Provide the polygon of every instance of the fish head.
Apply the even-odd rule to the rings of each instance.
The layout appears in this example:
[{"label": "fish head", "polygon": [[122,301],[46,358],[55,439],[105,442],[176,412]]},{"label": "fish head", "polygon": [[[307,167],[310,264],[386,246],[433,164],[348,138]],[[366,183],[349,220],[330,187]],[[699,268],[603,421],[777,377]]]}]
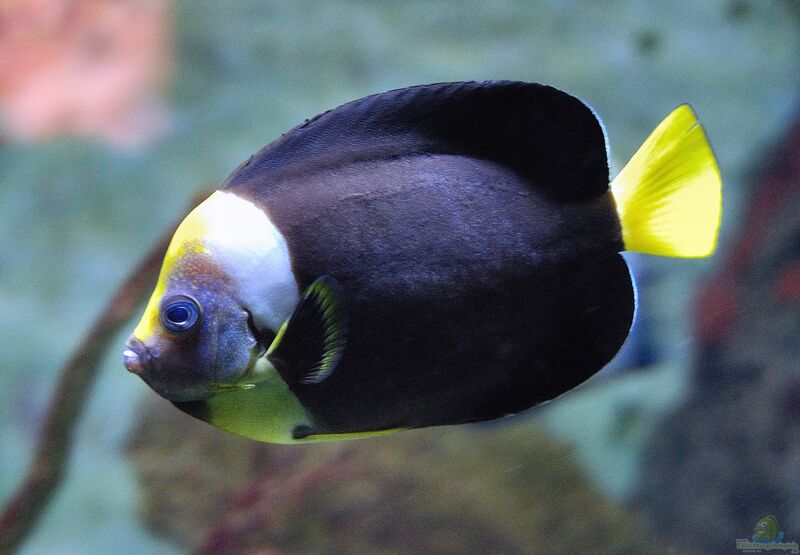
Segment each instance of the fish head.
[{"label": "fish head", "polygon": [[220,388],[233,385],[247,373],[263,350],[260,346],[249,311],[239,300],[229,281],[205,252],[186,252],[172,266],[165,278],[164,287],[157,287],[138,325],[126,344],[123,361],[128,370],[138,375],[162,396],[173,401],[197,400],[207,398]]},{"label": "fish head", "polygon": [[[127,342],[122,358],[126,369],[139,376],[158,393],[173,402],[204,400],[231,388],[253,386],[248,381],[272,340],[282,318],[287,317],[297,299],[296,286],[290,271],[282,273],[273,270],[288,265],[288,260],[276,246],[277,242],[260,228],[265,217],[254,207],[231,195],[217,192],[190,213],[177,229],[167,250],[157,284],[138,324]],[[265,314],[274,316],[271,323],[265,323]],[[262,277],[253,284],[252,274]]]}]

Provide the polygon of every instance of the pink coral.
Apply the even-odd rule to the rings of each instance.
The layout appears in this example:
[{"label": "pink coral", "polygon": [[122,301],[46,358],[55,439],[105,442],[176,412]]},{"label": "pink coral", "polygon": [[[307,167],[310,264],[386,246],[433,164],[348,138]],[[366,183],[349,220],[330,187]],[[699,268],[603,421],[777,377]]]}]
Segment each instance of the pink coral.
[{"label": "pink coral", "polygon": [[156,136],[165,128],[165,113],[157,95],[171,67],[172,49],[170,14],[164,0],[0,0],[0,116],[4,133],[13,139],[32,141],[63,135],[97,137],[119,146],[136,146]]}]

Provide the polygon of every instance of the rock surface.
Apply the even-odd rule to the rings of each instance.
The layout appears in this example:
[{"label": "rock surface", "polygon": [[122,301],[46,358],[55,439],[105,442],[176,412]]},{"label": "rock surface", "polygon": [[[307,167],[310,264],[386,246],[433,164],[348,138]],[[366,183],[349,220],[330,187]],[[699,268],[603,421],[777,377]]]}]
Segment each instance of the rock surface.
[{"label": "rock surface", "polygon": [[665,540],[693,552],[731,552],[736,538],[749,538],[758,519],[773,513],[784,526],[787,541],[800,538],[800,115],[792,127],[766,157],[766,170],[756,181],[739,234],[716,278],[704,290],[697,305],[696,327],[699,346],[689,394],[655,432],[645,453],[644,470],[636,502],[644,508]]}]

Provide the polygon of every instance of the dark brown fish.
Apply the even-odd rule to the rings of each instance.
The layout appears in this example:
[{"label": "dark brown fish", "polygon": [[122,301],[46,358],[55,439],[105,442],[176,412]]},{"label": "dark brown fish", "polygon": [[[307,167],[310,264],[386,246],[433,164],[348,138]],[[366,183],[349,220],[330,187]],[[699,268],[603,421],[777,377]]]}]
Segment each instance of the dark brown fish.
[{"label": "dark brown fish", "polygon": [[[620,252],[627,249],[673,256],[705,256],[713,250],[719,219],[719,173],[701,128],[688,106],[681,106],[660,125],[610,188],[606,139],[600,120],[584,102],[552,87],[518,82],[467,82],[412,87],[360,99],[323,114],[295,128],[245,162],[207,202],[188,217],[174,239],[158,286],[126,353],[126,364],[182,409],[227,430],[261,440],[282,442],[359,436],[389,430],[487,420],[513,414],[572,389],[603,367],[617,352],[630,330],[635,302],[631,277]],[[193,322],[184,330],[169,319],[169,313]]]}]

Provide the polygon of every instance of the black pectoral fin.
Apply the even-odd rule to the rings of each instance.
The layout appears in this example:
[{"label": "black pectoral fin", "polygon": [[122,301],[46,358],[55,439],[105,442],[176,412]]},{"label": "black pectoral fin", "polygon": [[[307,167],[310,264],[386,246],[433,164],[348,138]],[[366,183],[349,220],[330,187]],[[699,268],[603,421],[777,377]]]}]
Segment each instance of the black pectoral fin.
[{"label": "black pectoral fin", "polygon": [[330,276],[322,276],[312,283],[303,294],[294,312],[281,329],[267,352],[267,357],[288,385],[320,383],[334,371],[346,347],[348,330],[348,317],[342,289],[338,282]]}]

